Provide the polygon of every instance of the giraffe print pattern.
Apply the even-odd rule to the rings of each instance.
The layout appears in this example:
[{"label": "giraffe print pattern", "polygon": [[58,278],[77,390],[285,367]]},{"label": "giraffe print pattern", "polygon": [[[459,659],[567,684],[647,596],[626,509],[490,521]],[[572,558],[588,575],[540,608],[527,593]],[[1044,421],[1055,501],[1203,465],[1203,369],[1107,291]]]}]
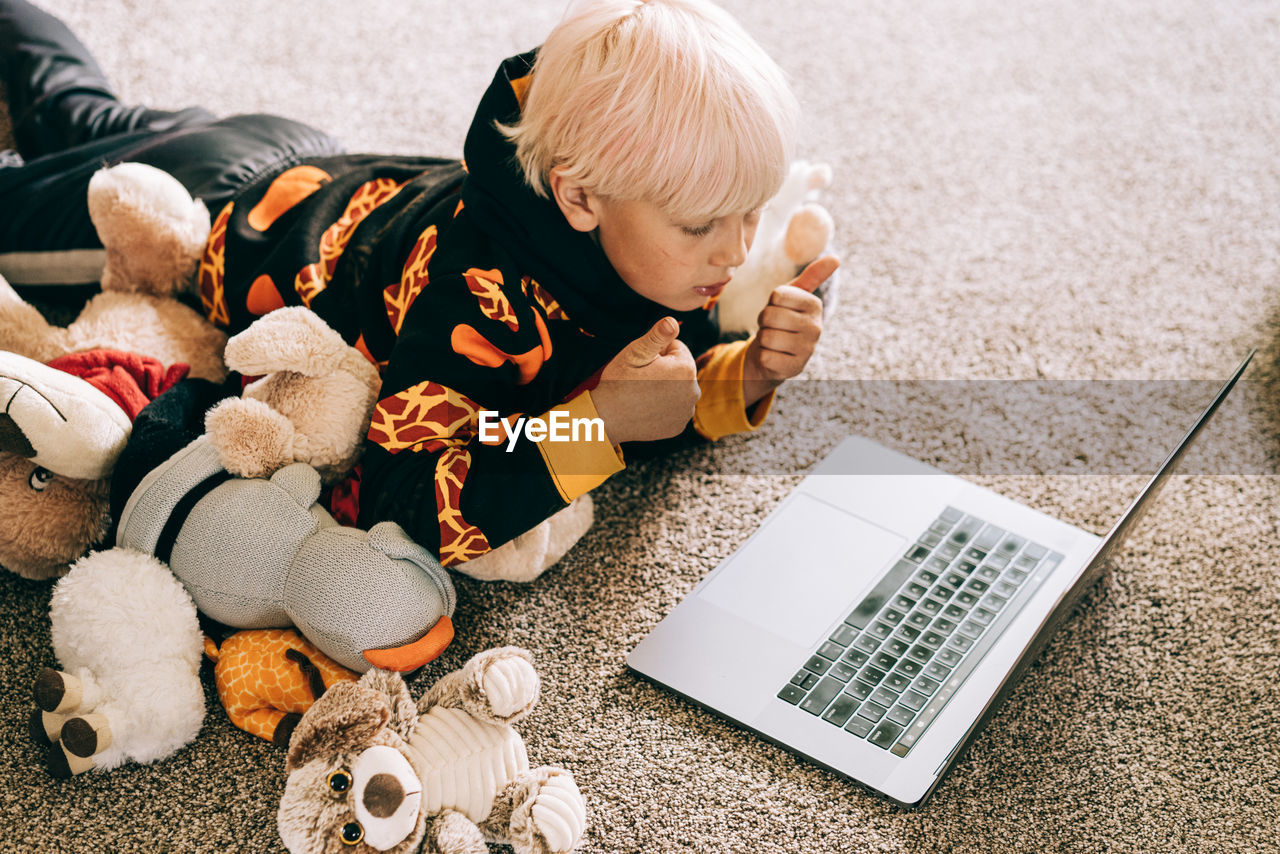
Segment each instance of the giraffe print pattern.
[{"label": "giraffe print pattern", "polygon": [[224,289],[225,271],[225,251],[226,231],[234,203],[228,203],[219,214],[212,225],[198,268],[198,283],[201,299],[206,315],[212,324],[225,327],[230,323],[229,312]]},{"label": "giraffe print pattern", "polygon": [[278,726],[287,718],[305,713],[323,691],[340,681],[357,681],[358,675],[331,660],[293,629],[243,630],[227,638],[219,649],[206,637],[206,652],[215,662],[215,681],[220,699],[232,722],[238,727],[269,741],[277,741]]},{"label": "giraffe print pattern", "polygon": [[379,178],[361,185],[352,196],[339,219],[324,232],[319,243],[319,260],[303,267],[295,278],[294,287],[303,304],[309,307],[316,296],[326,288],[342,254],[360,222],[379,206],[396,195],[403,185],[391,179]]},{"label": "giraffe print pattern", "polygon": [[437,227],[431,224],[419,237],[411,251],[402,271],[400,279],[385,289],[383,296],[389,322],[398,336],[406,315],[413,302],[429,281],[427,268],[434,254],[437,243]]},{"label": "giraffe print pattern", "polygon": [[522,291],[528,299],[532,299],[542,310],[548,320],[569,320],[568,315],[553,297],[539,284],[529,276],[524,276],[521,280]]},{"label": "giraffe print pattern", "polygon": [[392,453],[408,450],[432,453],[441,452],[434,471],[435,488],[440,534],[440,559],[443,566],[451,566],[487,552],[490,548],[487,539],[481,530],[464,519],[460,511],[461,495],[471,464],[471,454],[464,448],[478,432],[479,404],[454,390],[430,381],[425,381],[379,402],[372,418],[368,438]]},{"label": "giraffe print pattern", "polygon": [[501,271],[496,269],[486,270],[470,268],[463,275],[469,290],[478,300],[482,314],[487,318],[504,323],[510,331],[515,332],[519,330],[519,324],[512,306],[502,289],[504,282]]}]

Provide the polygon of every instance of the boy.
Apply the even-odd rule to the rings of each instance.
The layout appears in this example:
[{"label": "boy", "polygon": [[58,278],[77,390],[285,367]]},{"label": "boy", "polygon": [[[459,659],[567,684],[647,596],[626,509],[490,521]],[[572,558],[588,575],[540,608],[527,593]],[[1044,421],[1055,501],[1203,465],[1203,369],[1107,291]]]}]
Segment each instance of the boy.
[{"label": "boy", "polygon": [[[118,104],[86,50],[58,22],[18,0],[0,0],[0,49],[23,166],[0,169],[0,207],[25,213],[0,226],[0,252],[93,245],[82,200],[88,176],[104,162],[142,161],[170,171],[216,214],[198,279],[208,316],[235,331],[280,305],[307,305],[380,367],[384,383],[369,431],[359,488],[361,526],[392,519],[450,567],[479,556],[534,526],[623,467],[622,445],[677,437],[714,439],[761,424],[778,383],[801,372],[821,333],[821,304],[811,293],[836,267],[824,258],[774,294],[752,340],[720,346],[709,308],[746,256],[760,208],[783,181],[794,131],[796,107],[780,71],[727,14],[703,0],[592,0],[572,8],[540,49],[504,61],[478,108],[464,147],[464,161],[345,154],[324,134],[277,117],[239,116],[217,121],[199,108],[168,114]],[[520,417],[553,421],[558,412],[571,419],[599,419],[604,428],[567,442],[508,440]],[[497,440],[480,431],[481,419],[494,412],[508,424]]]}]

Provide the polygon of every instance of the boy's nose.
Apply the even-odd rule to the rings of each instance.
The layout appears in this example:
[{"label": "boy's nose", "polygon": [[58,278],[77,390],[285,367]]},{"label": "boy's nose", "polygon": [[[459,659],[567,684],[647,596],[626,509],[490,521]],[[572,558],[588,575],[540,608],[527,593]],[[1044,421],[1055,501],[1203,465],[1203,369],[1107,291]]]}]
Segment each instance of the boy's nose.
[{"label": "boy's nose", "polygon": [[749,247],[748,238],[748,231],[741,223],[734,227],[721,229],[723,236],[716,246],[710,261],[713,266],[735,268],[741,266],[745,261]]}]

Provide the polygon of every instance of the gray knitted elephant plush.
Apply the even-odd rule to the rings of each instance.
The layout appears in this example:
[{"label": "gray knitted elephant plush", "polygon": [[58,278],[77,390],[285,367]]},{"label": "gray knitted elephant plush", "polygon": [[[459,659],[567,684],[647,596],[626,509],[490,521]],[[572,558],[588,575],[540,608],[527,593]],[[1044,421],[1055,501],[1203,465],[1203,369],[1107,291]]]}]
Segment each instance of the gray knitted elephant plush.
[{"label": "gray knitted elephant plush", "polygon": [[266,478],[234,478],[222,468],[218,449],[203,435],[151,472],[135,489],[121,515],[116,548],[92,553],[76,562],[55,589],[50,608],[53,647],[63,670],[44,670],[37,681],[38,733],[50,742],[50,770],[57,776],[164,758],[196,737],[206,709],[198,672],[203,642],[195,608],[234,628],[258,628],[295,625],[315,647],[344,666],[363,672],[374,665],[411,671],[435,658],[454,637],[450,619],[457,598],[450,580],[433,556],[390,521],[362,530],[340,526],[316,501],[321,491],[321,477],[309,464],[292,463]]},{"label": "gray knitted elephant plush", "polygon": [[510,725],[531,711],[539,695],[539,680],[527,651],[508,646],[479,653],[461,668],[442,678],[415,703],[399,673],[371,669],[356,683],[339,683],[328,690],[304,715],[292,735],[287,762],[288,778],[277,816],[282,839],[292,854],[319,854],[336,851],[447,854],[487,854],[486,841],[511,845],[517,854],[549,854],[573,850],[586,828],[585,804],[570,771],[552,766],[530,768],[523,740]]}]

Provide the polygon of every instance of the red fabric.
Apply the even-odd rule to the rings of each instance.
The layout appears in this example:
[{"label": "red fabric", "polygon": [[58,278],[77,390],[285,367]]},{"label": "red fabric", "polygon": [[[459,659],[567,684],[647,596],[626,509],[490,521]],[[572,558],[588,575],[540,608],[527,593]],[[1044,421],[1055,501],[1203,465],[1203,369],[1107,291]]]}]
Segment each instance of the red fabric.
[{"label": "red fabric", "polygon": [[184,363],[176,363],[167,367],[155,358],[114,350],[94,350],[61,356],[49,362],[49,366],[80,377],[112,398],[132,420],[151,401],[187,375],[190,367]]},{"label": "red fabric", "polygon": [[361,469],[358,464],[346,477],[331,488],[328,499],[324,501],[334,519],[341,525],[351,527],[356,527],[359,510],[359,493]]}]

